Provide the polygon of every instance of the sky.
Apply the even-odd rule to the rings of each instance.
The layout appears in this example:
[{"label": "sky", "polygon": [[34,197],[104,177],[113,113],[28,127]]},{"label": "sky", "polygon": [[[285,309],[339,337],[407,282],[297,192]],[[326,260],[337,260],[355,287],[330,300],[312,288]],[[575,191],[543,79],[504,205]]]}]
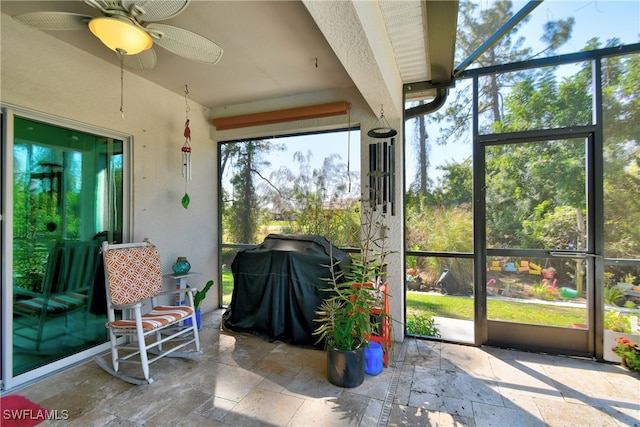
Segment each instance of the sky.
[{"label": "sky", "polygon": [[[575,22],[571,40],[562,47],[559,53],[570,53],[582,49],[588,40],[595,36],[599,37],[603,42],[614,37],[620,38],[624,44],[640,43],[640,0],[596,0],[588,1],[566,0],[546,0],[531,13],[531,20],[523,27],[521,31],[533,45],[539,45],[540,41],[535,35],[541,32],[542,26],[546,21],[564,18],[571,16],[575,17]],[[514,2],[514,10],[527,2]]]},{"label": "sky", "polygon": [[[268,177],[270,172],[285,167],[291,170],[295,175],[299,170],[299,165],[295,162],[293,157],[296,152],[301,152],[306,156],[310,150],[312,157],[312,166],[319,170],[325,158],[337,153],[340,158],[336,163],[348,164],[351,174],[358,174],[360,170],[360,155],[359,151],[360,141],[360,131],[357,125],[353,125],[350,131],[330,132],[300,136],[295,136],[270,139],[271,143],[278,144],[286,144],[286,152],[276,152],[268,157],[270,165],[269,170],[262,170],[262,174]],[[357,191],[355,184],[351,190]],[[228,183],[228,178],[222,180]],[[359,198],[359,193],[354,196]],[[231,189],[227,187],[228,192]]]}]

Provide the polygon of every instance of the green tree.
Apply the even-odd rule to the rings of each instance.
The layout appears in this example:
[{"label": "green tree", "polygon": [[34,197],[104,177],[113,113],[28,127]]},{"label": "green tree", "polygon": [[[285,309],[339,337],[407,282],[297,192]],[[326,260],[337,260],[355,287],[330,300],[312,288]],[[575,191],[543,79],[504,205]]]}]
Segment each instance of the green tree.
[{"label": "green tree", "polygon": [[[547,22],[543,27],[541,39],[546,45],[541,52],[533,53],[531,48],[524,47],[525,37],[516,37],[516,32],[530,19],[527,17],[478,57],[474,64],[478,68],[527,60],[540,55],[551,55],[570,38],[574,22],[573,18]],[[507,0],[496,1],[492,8],[481,8],[480,3],[468,1],[460,2],[460,19],[459,26],[462,30],[457,35],[456,61],[460,63],[471,55],[481,44],[492,36],[514,13],[512,2]],[[437,142],[444,144],[450,139],[464,138],[469,129],[471,114],[471,94],[469,88],[455,91],[455,98],[444,110],[428,116],[427,126],[441,125],[441,132]],[[521,73],[503,73],[490,75],[481,79],[479,114],[485,118],[484,132],[493,123],[502,120],[502,101],[505,90],[512,87],[520,81]]]},{"label": "green tree", "polygon": [[[640,258],[640,252],[640,54],[611,57],[603,61],[604,133],[605,138],[604,151],[605,253],[607,257],[630,258]],[[612,40],[607,45],[615,45],[618,40]]]},{"label": "green tree", "polygon": [[[451,141],[467,139],[471,121],[471,91],[467,82],[461,81],[452,93],[444,109],[424,117],[416,118],[416,144],[418,162],[415,182],[411,186],[406,198],[407,209],[419,213],[429,206],[452,206],[471,203],[471,165],[468,159],[458,166],[450,164],[441,169],[446,173],[437,183],[428,179],[428,155],[432,141],[444,145]],[[491,37],[514,13],[512,1],[503,0],[495,2],[491,8],[483,8],[477,2],[465,1],[460,2],[459,32],[457,38],[456,60],[460,63],[471,55],[483,42]],[[574,22],[573,18],[548,22],[542,30],[543,51],[536,53],[524,46],[525,38],[516,36],[517,31],[529,18],[525,19],[482,54],[474,63],[479,67],[509,63],[528,59],[536,56],[552,54],[570,38]],[[505,111],[505,95],[517,85],[530,85],[536,81],[534,75],[529,79],[521,73],[497,73],[481,79],[480,100],[480,114],[483,118],[483,132],[490,131],[494,123],[503,123]],[[427,247],[426,241],[407,240],[407,246]],[[505,187],[511,185],[515,191],[522,191],[522,184],[504,182]],[[515,217],[508,221],[508,230],[514,227]],[[495,201],[498,208],[509,200]],[[467,206],[466,213],[472,215],[471,206]],[[433,140],[428,137],[432,135],[438,135]],[[440,210],[441,214],[446,215],[446,210]],[[468,240],[472,242],[472,236],[468,235]],[[509,219],[503,216],[502,221]],[[544,102],[541,97],[538,102]],[[536,95],[531,91],[530,96]]]},{"label": "green tree", "polygon": [[283,230],[290,233],[313,234],[322,235],[339,247],[357,247],[360,229],[360,222],[358,210],[359,188],[355,183],[357,179],[349,177],[346,164],[342,163],[338,154],[334,154],[325,158],[319,168],[312,168],[313,153],[308,151],[305,153],[297,151],[294,155],[294,163],[298,165],[297,173],[286,167],[274,172],[270,177],[274,185],[266,189],[267,196],[274,208],[290,224]]},{"label": "green tree", "polygon": [[451,206],[453,207],[463,205],[471,206],[473,201],[472,188],[472,165],[471,158],[468,158],[459,163],[449,163],[443,166],[438,166],[443,173],[440,184],[433,191],[434,202],[439,205],[444,206]]},{"label": "green tree", "polygon": [[229,201],[229,195],[225,194],[225,200],[223,214],[223,223],[225,227],[225,235],[231,242],[246,243],[255,243],[258,235],[258,219],[261,213],[259,197],[256,191],[255,177],[262,179],[261,169],[270,164],[263,157],[277,147],[266,140],[250,140],[241,142],[225,144],[222,150],[222,157],[220,174],[223,175],[228,166],[232,172],[231,184],[232,188],[232,194]]},{"label": "green tree", "polygon": [[[585,170],[587,153],[583,139],[575,139],[487,148],[487,179],[493,191],[488,191],[488,238],[493,244],[558,249],[586,249],[587,240],[586,217],[586,193]],[[636,213],[639,207],[640,183],[638,172],[640,153],[638,145],[640,130],[636,121],[640,109],[637,100],[640,95],[638,54],[602,60],[604,128],[604,178],[605,236],[606,256],[636,259],[640,254],[640,215]],[[494,129],[498,132],[566,127],[591,123],[592,109],[592,68],[590,62],[585,62],[577,73],[559,80],[554,78],[551,69],[540,71],[536,78],[528,78],[517,84],[505,98],[505,114],[502,121],[494,124]],[[578,290],[581,285],[580,275],[583,269],[581,262],[576,262],[575,274]],[[586,49],[595,49],[601,46],[593,39]],[[515,208],[508,209],[510,197],[514,199]],[[607,46],[617,45],[617,40],[610,40]]]}]

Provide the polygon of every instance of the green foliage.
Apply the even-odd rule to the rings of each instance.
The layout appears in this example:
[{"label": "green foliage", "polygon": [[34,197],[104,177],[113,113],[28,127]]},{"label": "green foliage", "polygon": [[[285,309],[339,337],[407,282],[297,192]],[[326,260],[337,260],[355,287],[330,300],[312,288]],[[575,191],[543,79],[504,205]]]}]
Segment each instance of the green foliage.
[{"label": "green foliage", "polygon": [[[362,218],[360,256],[353,259],[351,265],[344,271],[336,272],[335,265],[330,265],[329,290],[332,294],[317,308],[315,322],[320,324],[313,333],[319,337],[317,342],[324,341],[326,346],[345,351],[354,350],[367,343],[366,336],[375,332],[379,319],[375,310],[383,306],[384,296],[387,291],[386,277],[387,257],[390,253],[386,245],[388,229],[384,222],[384,216],[381,209],[374,210],[367,201],[362,201]],[[388,312],[381,316],[390,316]]]},{"label": "green foliage", "polygon": [[[487,147],[487,238],[490,246],[569,249],[585,249],[585,173],[586,156],[584,139],[574,140],[551,141]],[[635,259],[640,251],[640,212],[637,202],[640,191],[640,155],[637,124],[640,120],[640,54],[608,57],[602,61],[604,126],[606,233],[605,243],[607,256]],[[578,63],[578,71],[566,77],[559,77],[558,66],[513,73],[506,73],[480,78],[480,133],[495,132],[499,133],[538,129],[554,129],[591,124],[593,107],[591,62]],[[503,22],[511,15],[512,2],[500,1],[485,9],[472,2],[461,2],[460,24],[467,30],[457,36],[458,52],[465,58]],[[426,129],[431,130],[439,126],[441,131],[437,141],[441,144],[468,139],[467,132],[470,126],[470,89],[461,81],[442,110],[427,117]],[[479,67],[503,64],[526,59],[534,54],[515,39],[512,32],[484,53],[475,64]],[[441,182],[422,195],[432,210],[448,204],[465,203],[457,198],[461,191],[443,191],[447,188],[460,188],[470,195],[471,183],[460,175],[445,175]],[[541,32],[543,41],[548,44],[541,53],[549,54],[570,38],[574,23],[571,19],[547,22]],[[408,244],[430,249],[425,243],[433,241],[412,231],[418,228],[413,226],[408,231]],[[425,209],[413,185],[406,198],[407,204],[421,214]],[[591,40],[584,50],[592,50],[602,47],[598,40]],[[621,44],[615,39],[607,42],[607,47]],[[444,250],[454,252],[459,250],[454,244]]]},{"label": "green foliage", "polygon": [[334,291],[338,295],[325,299],[316,312],[316,321],[321,325],[313,332],[320,337],[318,342],[325,340],[327,346],[340,350],[347,351],[354,350],[366,344],[366,335],[374,332],[373,325],[371,319],[372,310],[375,305],[375,299],[371,290],[364,286],[354,286],[354,282],[349,281],[341,284],[335,284]]},{"label": "green foliage", "polygon": [[[413,202],[406,205],[406,223],[412,225],[406,229],[406,244],[416,250],[440,252],[473,252],[473,233],[468,232],[473,229],[473,214],[470,205],[448,207],[429,205],[426,197],[414,197]],[[410,263],[408,268],[417,268],[424,271],[435,272],[439,275],[445,268],[455,272],[462,281],[473,277],[473,265],[465,260],[453,258],[417,257],[414,265]],[[428,277],[428,281],[433,282],[437,277]]]},{"label": "green foliage", "polygon": [[[15,139],[13,149],[13,194],[12,198],[13,220],[13,273],[15,285],[33,292],[40,292],[51,245],[60,240],[89,240],[95,233],[108,229],[117,233],[114,224],[122,224],[122,142],[111,140],[112,151],[107,150],[105,138],[85,134],[80,140],[87,142],[79,152],[76,143],[70,139],[71,130],[22,118],[14,117]],[[29,128],[30,138],[21,136]],[[96,200],[109,200],[109,204],[97,203]],[[82,132],[73,131],[74,136],[80,137]],[[109,185],[104,181],[109,175]],[[95,225],[103,228],[95,231]],[[96,176],[102,176],[102,181]]]},{"label": "green foliage", "polygon": [[264,173],[269,163],[261,160],[266,154],[283,149],[283,145],[278,145],[266,141],[245,141],[225,144],[221,156],[221,168],[234,189],[230,195],[228,189],[223,189],[223,242],[256,243],[271,233],[304,234],[322,235],[338,247],[358,247],[357,231],[361,228],[357,197],[351,195],[359,193],[358,181],[352,172],[347,173],[347,165],[338,161],[340,157],[336,152],[325,158],[319,168],[312,163],[313,152],[295,152],[292,164],[298,166],[298,172],[288,167],[281,167],[268,174]]},{"label": "green foliage", "polygon": [[[494,2],[491,7],[485,7],[478,2],[468,1],[460,2],[460,9],[458,26],[465,29],[456,35],[456,62],[460,63],[467,58],[479,47],[482,42],[487,40],[506,22],[514,15],[513,2],[505,0]],[[525,18],[504,36],[500,38],[492,45],[473,63],[479,68],[523,61],[540,54],[552,54],[571,37],[573,23],[572,19],[547,22],[540,30],[545,43],[542,52],[533,52],[531,48],[525,47],[522,37],[516,37],[518,28],[529,20]],[[466,88],[454,92],[445,108],[428,116],[427,125],[439,125],[442,131],[437,143],[444,144],[449,140],[459,140],[466,138],[471,124],[471,90]],[[493,123],[503,120],[503,100],[506,95],[504,89],[517,87],[523,79],[523,73],[506,73],[488,76],[481,79],[479,98],[481,102],[479,106],[481,133],[488,133]],[[544,98],[546,93],[542,93],[536,98],[531,100],[534,106],[549,104],[549,98]],[[533,120],[537,119],[534,111],[529,114]],[[524,108],[514,111],[525,112]],[[524,81],[525,88],[530,81]],[[511,123],[520,122],[514,118]],[[558,108],[558,112],[562,114],[562,109]],[[532,94],[536,93],[532,90],[528,90]]]},{"label": "green foliage", "polygon": [[[209,291],[214,284],[214,280],[209,280],[205,285],[203,289],[196,291],[194,295],[194,307],[196,310],[199,309],[203,301],[206,297],[207,292]],[[186,286],[189,287],[189,285]]]},{"label": "green foliage", "polygon": [[423,314],[412,314],[407,317],[406,325],[407,333],[411,335],[422,336],[437,337],[441,337],[440,332],[437,326],[433,317],[428,316]]},{"label": "green foliage", "polygon": [[14,238],[14,281],[15,285],[32,292],[42,292],[42,286],[47,263],[48,251],[46,245],[38,242],[32,238],[26,239],[18,238]]},{"label": "green foliage", "polygon": [[554,287],[541,282],[532,285],[531,290],[536,298],[543,300],[552,301],[556,299],[559,295],[558,290]]},{"label": "green foliage", "polygon": [[[406,260],[405,264],[407,269],[416,269],[418,266],[418,257],[414,256],[406,256]],[[415,245],[409,250],[414,251],[420,251],[419,246]]]},{"label": "green foliage", "polygon": [[630,369],[640,371],[640,346],[636,342],[632,341],[625,337],[615,337],[616,344],[611,350],[622,359],[624,365]]},{"label": "green foliage", "polygon": [[631,325],[630,320],[628,315],[623,313],[616,310],[609,310],[605,313],[604,320],[604,328],[616,332],[631,333]]},{"label": "green foliage", "polygon": [[338,163],[339,156],[334,154],[325,158],[320,167],[314,168],[312,164],[313,154],[309,150],[307,153],[295,152],[294,161],[298,167],[297,173],[288,168],[282,168],[272,174],[273,186],[269,188],[268,197],[271,202],[288,222],[286,232],[290,233],[322,235],[338,247],[359,247],[360,218],[359,203],[350,191],[350,178],[344,163]]},{"label": "green foliage", "polygon": [[221,207],[222,211],[225,238],[232,242],[249,243],[256,243],[258,236],[258,219],[260,215],[260,205],[259,197],[256,187],[256,180],[265,178],[260,173],[262,168],[269,165],[268,161],[264,160],[269,153],[280,148],[266,140],[248,140],[240,142],[224,144],[221,150],[220,177],[226,173],[230,174],[230,181],[233,191],[233,195],[225,194],[225,201]]},{"label": "green foliage", "polygon": [[467,252],[473,251],[473,234],[468,232],[473,228],[473,213],[469,206],[444,207],[422,204],[426,200],[422,198],[418,203],[408,204],[406,210],[407,223],[412,225],[407,231],[407,245],[412,246],[419,246],[421,250],[436,251]]},{"label": "green foliage", "polygon": [[621,289],[614,285],[615,286],[605,286],[604,291],[604,299],[606,304],[613,305],[617,305],[617,302],[622,299],[624,295]]},{"label": "green foliage", "polygon": [[604,276],[604,280],[605,286],[611,286],[615,284],[615,273],[609,271],[605,271]]}]

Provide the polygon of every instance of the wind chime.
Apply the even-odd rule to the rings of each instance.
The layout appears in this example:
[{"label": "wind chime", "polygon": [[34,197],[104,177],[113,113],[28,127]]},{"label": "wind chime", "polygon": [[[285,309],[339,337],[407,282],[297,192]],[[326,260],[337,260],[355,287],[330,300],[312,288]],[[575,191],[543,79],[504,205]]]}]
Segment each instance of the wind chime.
[{"label": "wind chime", "polygon": [[383,213],[387,213],[388,207],[391,215],[395,216],[395,138],[397,131],[391,127],[384,116],[384,112],[381,105],[381,112],[379,120],[379,126],[368,131],[367,135],[375,140],[369,146],[369,188],[371,205],[375,210],[377,206],[381,206]]},{"label": "wind chime", "polygon": [[187,184],[192,178],[191,149],[190,145],[191,137],[191,132],[189,126],[190,121],[189,118],[189,112],[190,110],[188,102],[188,86],[185,86],[186,121],[184,133],[185,141],[181,149],[182,157],[182,174],[185,179],[185,193],[181,201],[182,206],[187,209],[190,202],[190,198],[187,192]]}]

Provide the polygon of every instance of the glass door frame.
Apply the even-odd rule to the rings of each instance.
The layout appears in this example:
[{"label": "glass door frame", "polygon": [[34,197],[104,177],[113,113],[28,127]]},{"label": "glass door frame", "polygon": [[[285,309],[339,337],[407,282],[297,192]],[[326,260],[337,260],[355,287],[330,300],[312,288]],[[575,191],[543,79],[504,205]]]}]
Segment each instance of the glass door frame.
[{"label": "glass door frame", "polygon": [[[603,348],[603,329],[604,307],[603,303],[604,257],[603,156],[601,62],[599,58],[592,60],[593,80],[593,112],[592,125],[555,129],[548,129],[496,134],[479,134],[479,74],[473,75],[473,167],[474,221],[474,246],[476,287],[475,312],[475,343],[553,353],[580,356],[594,356],[602,360]],[[582,137],[588,140],[586,157],[587,225],[588,244],[584,257],[587,263],[586,285],[588,290],[588,329],[557,328],[495,321],[487,319],[486,259],[488,255],[496,255],[495,251],[487,249],[486,240],[485,163],[485,147],[489,145],[556,139],[573,139]],[[531,252],[525,251],[524,255],[530,256]],[[515,251],[509,255],[519,255]],[[546,256],[552,255],[547,251]]]},{"label": "glass door frame", "polygon": [[0,247],[2,254],[0,269],[1,288],[0,335],[2,352],[0,369],[1,375],[0,391],[4,392],[42,377],[109,350],[110,346],[108,341],[102,344],[16,376],[13,375],[13,240],[13,180],[14,118],[19,117],[104,136],[123,141],[123,221],[122,228],[123,238],[126,242],[133,230],[133,219],[131,213],[133,195],[131,190],[132,174],[132,137],[129,135],[22,108],[18,106],[2,103],[0,107],[2,114],[1,152],[2,170],[0,193],[2,210],[0,214],[1,224],[0,234],[1,238]]},{"label": "glass door frame", "polygon": [[[585,172],[586,210],[586,226],[587,246],[583,249],[570,250],[542,249],[486,248],[486,235],[479,265],[487,265],[486,257],[499,256],[554,259],[553,258],[584,260],[587,304],[586,309],[586,329],[554,327],[492,320],[486,316],[486,344],[501,346],[514,346],[525,349],[583,356],[594,355],[595,334],[596,288],[596,261],[603,258],[595,252],[597,236],[596,225],[596,206],[594,194],[597,188],[602,188],[602,178],[596,178],[597,161],[594,131],[592,127],[578,129],[564,129],[536,132],[514,133],[479,137],[480,155],[484,156],[487,146],[558,140],[577,140],[584,139],[586,146]],[[482,226],[486,228],[486,204],[484,193],[485,181],[482,185],[483,202],[478,212]],[[486,283],[486,277],[479,283]]]},{"label": "glass door frame", "polygon": [[[477,270],[478,284],[487,284],[487,257],[500,256],[534,258],[567,258],[584,260],[586,273],[584,278],[587,298],[587,329],[554,327],[503,321],[489,319],[486,307],[487,293],[486,285],[482,285],[476,303],[480,305],[485,316],[476,323],[482,325],[482,334],[481,343],[503,347],[514,347],[526,350],[540,351],[581,356],[593,356],[595,352],[595,339],[598,322],[596,321],[597,297],[595,290],[603,286],[601,273],[603,268],[602,256],[596,252],[596,241],[602,241],[601,227],[596,226],[598,219],[602,220],[602,203],[597,204],[595,194],[602,193],[602,173],[595,172],[602,169],[602,144],[596,144],[595,126],[587,126],[578,128],[520,132],[507,134],[478,136],[478,146],[477,153],[482,167],[478,168],[482,174],[478,179],[481,183],[478,193],[475,217],[476,226],[482,229],[482,238],[476,241],[482,247],[477,253]],[[516,144],[530,142],[575,139],[585,139],[586,149],[585,173],[586,181],[586,230],[587,236],[586,249],[570,251],[548,249],[528,249],[486,248],[486,228],[485,173],[486,169],[485,154],[486,146]]]}]

